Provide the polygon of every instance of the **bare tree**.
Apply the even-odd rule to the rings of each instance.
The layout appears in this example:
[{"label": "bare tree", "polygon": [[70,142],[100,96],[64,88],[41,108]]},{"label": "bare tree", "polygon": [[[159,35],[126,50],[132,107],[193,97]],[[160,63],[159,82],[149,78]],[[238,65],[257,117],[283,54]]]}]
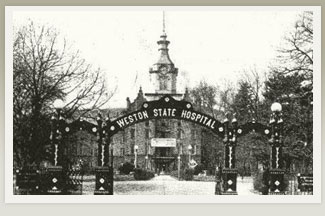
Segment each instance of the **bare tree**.
[{"label": "bare tree", "polygon": [[217,92],[218,90],[217,97],[217,104],[215,107],[217,110],[218,115],[219,119],[223,119],[227,113],[235,111],[232,108],[232,104],[234,100],[235,93],[235,89],[233,83],[228,80],[224,80],[223,85],[217,85]]},{"label": "bare tree", "polygon": [[[86,63],[85,59],[81,58],[79,51],[73,51],[73,46],[68,46],[66,40],[60,38],[58,33],[54,28],[35,25],[32,21],[27,25],[21,27],[14,32],[13,54],[14,120],[14,131],[16,135],[14,143],[17,156],[23,154],[28,157],[29,162],[37,161],[46,137],[46,123],[54,100],[61,99],[66,102],[64,109],[66,117],[71,117],[76,110],[86,110],[83,113],[101,106],[108,102],[113,93],[107,93],[106,86],[105,77],[100,69],[93,70],[90,64]],[[44,137],[41,136],[44,131]]]},{"label": "bare tree", "polygon": [[262,121],[267,113],[264,106],[263,105],[263,98],[264,82],[266,78],[264,80],[257,68],[255,66],[248,69],[243,70],[241,79],[239,80],[239,84],[246,83],[248,84],[248,92],[249,96],[248,105],[247,109],[250,114],[251,119],[245,119],[248,121],[254,119],[258,121]]},{"label": "bare tree", "polygon": [[215,117],[215,113],[214,108],[217,103],[216,99],[217,97],[218,90],[216,86],[208,84],[205,80],[201,80],[203,81],[200,81],[199,85],[193,88],[190,92],[194,105],[201,111]]},{"label": "bare tree", "polygon": [[286,43],[284,47],[279,50],[280,54],[279,56],[281,67],[276,69],[280,72],[287,74],[291,74],[295,72],[300,73],[304,75],[306,79],[312,82],[313,66],[313,12],[309,11],[305,11],[296,22],[295,29],[292,33],[285,37]]}]

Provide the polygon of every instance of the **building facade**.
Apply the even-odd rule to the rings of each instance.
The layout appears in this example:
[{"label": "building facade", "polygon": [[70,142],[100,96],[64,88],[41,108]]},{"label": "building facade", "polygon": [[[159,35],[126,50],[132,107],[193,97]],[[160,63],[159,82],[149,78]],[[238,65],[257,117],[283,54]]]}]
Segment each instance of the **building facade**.
[{"label": "building facade", "polygon": [[[201,159],[201,129],[190,122],[174,119],[161,119],[157,120],[151,120],[133,125],[120,132],[113,137],[111,143],[114,154],[114,167],[116,168],[126,162],[134,163],[137,167],[149,169],[153,170],[158,173],[161,172],[169,172],[178,168],[178,162],[183,168],[187,164],[190,158],[195,159],[199,164]],[[169,55],[168,48],[169,42],[164,31],[158,42],[158,59],[149,70],[150,81],[153,86],[154,92],[143,92],[141,86],[137,96],[132,102],[127,97],[127,108],[120,114],[125,114],[130,113],[140,108],[144,101],[148,101],[157,100],[167,94],[172,96],[177,100],[189,99],[188,92],[182,93],[176,89],[177,84],[178,68],[176,68]]]}]

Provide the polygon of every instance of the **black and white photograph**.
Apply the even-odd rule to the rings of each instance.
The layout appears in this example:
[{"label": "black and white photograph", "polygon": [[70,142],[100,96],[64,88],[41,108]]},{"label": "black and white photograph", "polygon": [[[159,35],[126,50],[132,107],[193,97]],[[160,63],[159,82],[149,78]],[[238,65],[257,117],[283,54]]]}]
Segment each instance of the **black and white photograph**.
[{"label": "black and white photograph", "polygon": [[131,202],[189,202],[230,203],[235,202],[272,203],[276,202],[307,203],[320,202],[321,192],[320,176],[321,114],[320,7],[95,7],[7,7],[6,17],[6,202],[50,203],[61,202],[90,203]]}]

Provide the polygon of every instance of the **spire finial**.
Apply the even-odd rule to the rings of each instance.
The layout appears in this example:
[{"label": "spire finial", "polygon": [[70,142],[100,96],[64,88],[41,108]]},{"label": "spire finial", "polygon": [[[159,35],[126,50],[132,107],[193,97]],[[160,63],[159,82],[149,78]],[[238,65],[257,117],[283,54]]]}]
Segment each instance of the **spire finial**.
[{"label": "spire finial", "polygon": [[165,11],[163,11],[163,33],[165,33]]}]

